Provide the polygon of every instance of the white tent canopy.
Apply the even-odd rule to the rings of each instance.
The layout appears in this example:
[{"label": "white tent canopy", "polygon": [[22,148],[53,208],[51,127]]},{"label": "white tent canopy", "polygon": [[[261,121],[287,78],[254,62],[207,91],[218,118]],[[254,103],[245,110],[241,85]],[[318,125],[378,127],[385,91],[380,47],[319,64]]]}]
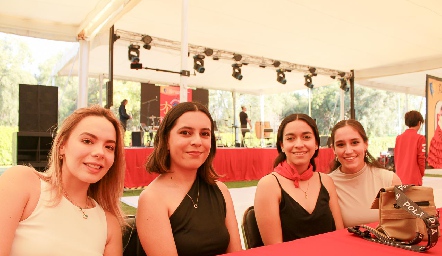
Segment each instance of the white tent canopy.
[{"label": "white tent canopy", "polygon": [[[329,1],[323,0],[276,0],[272,1],[190,0],[188,8],[188,43],[200,46],[307,66],[349,72],[354,69],[356,83],[370,87],[425,96],[425,74],[442,77],[442,38],[439,31],[442,26],[442,2],[437,0],[393,0],[389,1],[371,0],[354,1],[344,0]],[[17,0],[13,1],[0,1],[0,31],[10,33],[56,40],[74,41],[80,38],[90,40],[89,75],[106,75],[108,71],[108,29],[113,23],[117,29],[175,41],[181,41],[181,16],[182,2],[175,0],[86,0],[70,1],[66,0]],[[267,94],[304,89],[304,72],[286,73],[287,85],[276,82],[276,67],[259,68],[255,65],[242,66],[243,80],[239,81],[231,77],[233,60],[213,61],[210,56],[205,58],[205,74],[190,75],[188,86],[260,94]],[[168,84],[179,84],[179,75],[149,70],[131,70],[128,55],[129,41],[117,40],[115,44],[114,62],[114,78]],[[141,48],[140,59],[144,67],[180,71],[180,55],[175,51],[156,48],[153,40],[150,52]],[[60,67],[59,74],[78,73],[78,57],[66,58]],[[328,75],[319,75],[312,80],[316,87],[334,82]],[[189,56],[189,67],[193,67],[193,58]]]}]

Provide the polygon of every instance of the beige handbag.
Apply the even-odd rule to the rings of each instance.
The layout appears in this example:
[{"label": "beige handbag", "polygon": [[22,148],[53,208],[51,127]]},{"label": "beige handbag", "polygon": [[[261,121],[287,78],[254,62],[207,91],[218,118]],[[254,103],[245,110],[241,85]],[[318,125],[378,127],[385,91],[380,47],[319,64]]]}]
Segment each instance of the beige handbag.
[{"label": "beige handbag", "polygon": [[[398,203],[396,200],[395,195],[394,186],[383,189],[379,192],[377,197],[372,204],[372,209],[379,209],[379,224],[377,229],[392,238],[403,241],[411,241],[416,238],[416,233],[423,234],[423,240],[428,240],[428,237],[424,220],[417,214],[417,210],[408,202],[411,201],[420,207],[422,211],[431,216],[436,216],[437,214],[436,207],[434,201],[433,189],[431,187],[415,186],[411,186],[409,185],[406,190],[398,190],[404,193],[408,200],[405,206],[416,214],[411,214],[402,207],[398,207]],[[402,188],[406,186],[398,186]],[[400,193],[399,195],[403,197]]]},{"label": "beige handbag", "polygon": [[[434,204],[434,200],[433,189],[429,187],[406,185],[382,188],[378,194],[372,205],[372,209],[379,209],[379,223],[376,229],[363,225],[348,228],[348,231],[368,240],[418,252],[422,252],[428,250],[436,244],[439,236],[439,223],[438,219],[439,215]],[[428,241],[426,245],[418,245],[423,239]],[[361,231],[362,227],[366,231]]]}]

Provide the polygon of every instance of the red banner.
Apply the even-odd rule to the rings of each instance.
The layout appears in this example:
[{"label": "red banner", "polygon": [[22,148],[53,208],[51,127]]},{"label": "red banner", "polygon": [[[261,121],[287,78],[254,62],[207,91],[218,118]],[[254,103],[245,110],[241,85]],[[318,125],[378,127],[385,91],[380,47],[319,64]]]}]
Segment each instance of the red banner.
[{"label": "red banner", "polygon": [[[163,120],[162,119],[171,108],[179,103],[180,103],[180,87],[178,86],[161,86],[160,89],[160,120]],[[187,98],[190,103],[192,100],[192,90],[188,88],[188,92]]]}]

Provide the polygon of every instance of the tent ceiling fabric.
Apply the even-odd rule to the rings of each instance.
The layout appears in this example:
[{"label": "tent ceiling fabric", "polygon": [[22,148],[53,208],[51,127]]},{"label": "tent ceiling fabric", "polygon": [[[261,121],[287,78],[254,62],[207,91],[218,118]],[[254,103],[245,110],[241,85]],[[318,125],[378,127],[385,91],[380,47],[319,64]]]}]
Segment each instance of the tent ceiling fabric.
[{"label": "tent ceiling fabric", "polygon": [[[442,76],[442,37],[439,32],[442,25],[442,0],[393,0],[389,1],[373,0],[350,1],[346,0],[275,0],[271,1],[201,0],[190,0],[188,8],[188,42],[196,45],[305,65],[345,71],[355,70],[355,82],[365,86],[425,96],[425,74]],[[91,15],[97,12],[97,6],[102,6],[112,0],[76,0],[16,0],[7,2],[0,1],[0,31],[4,32],[57,40],[76,40],[78,32]],[[305,89],[303,73],[286,73],[287,84],[283,85],[277,82],[275,68],[260,68],[249,65],[242,68],[243,80],[235,80],[231,75],[233,61],[214,61],[207,57],[205,61],[206,73],[189,77],[188,86],[237,91],[245,93],[266,94]],[[115,23],[115,28],[177,41],[181,41],[181,18],[182,0],[142,0],[128,9]],[[127,57],[128,42],[116,40],[114,62],[114,78],[169,84],[179,84],[179,75],[147,70],[130,70],[130,62]],[[92,41],[89,68],[91,75],[108,74],[108,27],[104,26],[101,34]],[[140,61],[144,66],[177,71],[181,70],[179,53],[153,48],[149,51],[141,49]],[[73,57],[62,64],[58,74],[78,73],[78,57]],[[312,79],[315,86],[329,85],[334,82],[330,77],[318,75]],[[190,55],[188,69],[192,69],[193,59]]]}]

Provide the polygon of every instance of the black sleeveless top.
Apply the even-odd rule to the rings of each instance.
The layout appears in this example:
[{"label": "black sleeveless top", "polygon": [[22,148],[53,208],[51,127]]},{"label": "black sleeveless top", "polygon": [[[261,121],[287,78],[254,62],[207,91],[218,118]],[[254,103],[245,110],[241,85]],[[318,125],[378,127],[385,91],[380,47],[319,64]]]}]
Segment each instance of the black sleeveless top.
[{"label": "black sleeveless top", "polygon": [[170,217],[170,221],[178,255],[214,255],[226,253],[230,240],[230,236],[225,224],[226,214],[226,205],[222,193],[217,185],[211,185],[207,183],[197,175],[196,179],[188,193],[192,198],[195,203],[198,196],[198,188],[199,190],[198,208],[194,208],[192,200],[186,195],[175,211]]},{"label": "black sleeveless top", "polygon": [[323,186],[320,173],[319,176],[321,186],[315,207],[311,214],[308,212],[283,189],[277,177],[274,175],[281,189],[281,200],[279,208],[280,212],[280,216],[283,238],[284,242],[328,232],[336,230],[335,224],[329,205],[330,198],[327,189]]}]

